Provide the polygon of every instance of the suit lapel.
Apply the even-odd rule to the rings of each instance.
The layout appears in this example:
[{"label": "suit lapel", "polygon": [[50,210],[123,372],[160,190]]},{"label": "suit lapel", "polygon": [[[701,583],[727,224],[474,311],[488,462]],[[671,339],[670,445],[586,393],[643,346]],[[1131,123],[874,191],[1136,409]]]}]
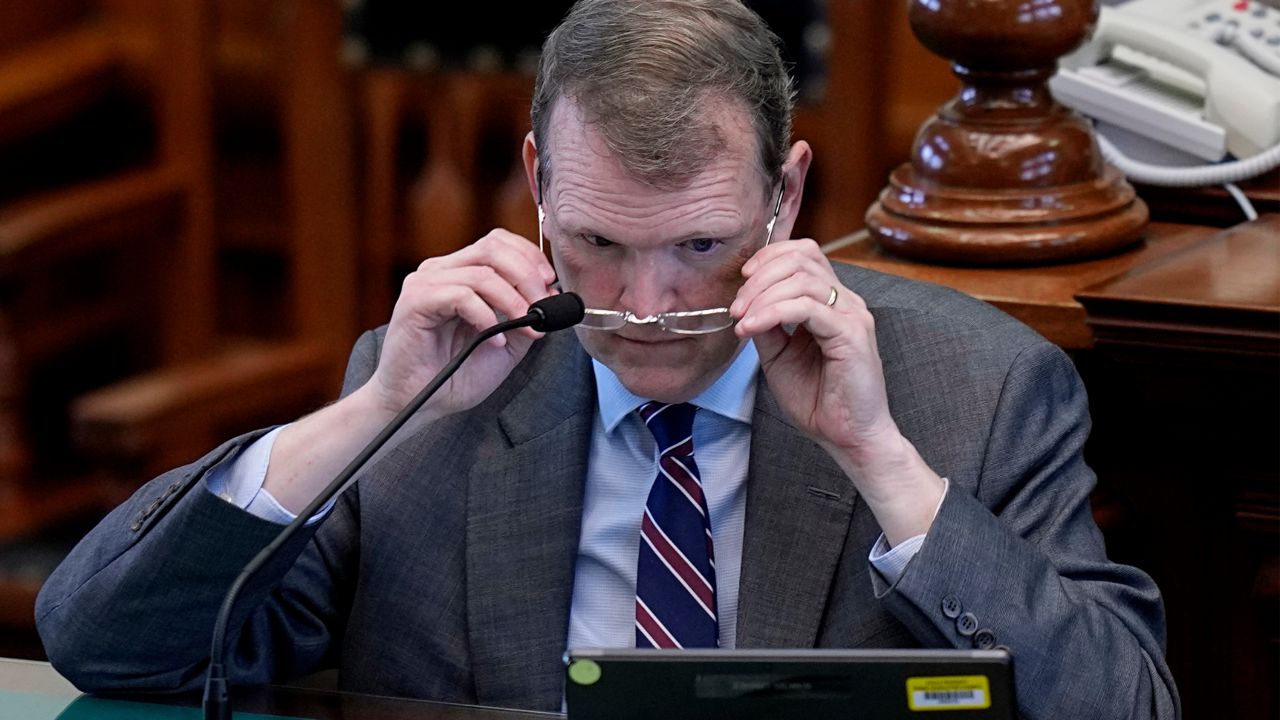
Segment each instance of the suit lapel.
[{"label": "suit lapel", "polygon": [[737,647],[814,647],[849,527],[857,496],[851,483],[827,453],[788,423],[761,375],[754,409],[736,636]]},{"label": "suit lapel", "polygon": [[531,700],[544,709],[559,710],[563,685],[562,655],[567,632],[595,398],[588,358],[568,332],[540,342],[539,353],[507,381],[524,385],[497,414],[502,435],[480,454],[469,484],[466,561],[468,629],[478,701],[491,705],[527,705]]}]

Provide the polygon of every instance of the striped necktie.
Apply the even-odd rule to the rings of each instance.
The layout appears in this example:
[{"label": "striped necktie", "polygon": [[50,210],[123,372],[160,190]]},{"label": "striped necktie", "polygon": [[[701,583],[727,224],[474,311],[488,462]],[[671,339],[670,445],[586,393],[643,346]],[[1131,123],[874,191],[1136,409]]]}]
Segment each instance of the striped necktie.
[{"label": "striped necktie", "polygon": [[636,607],[636,647],[641,648],[710,648],[718,646],[718,632],[714,554],[708,508],[697,466],[693,458],[692,425],[697,407],[687,404],[670,405],[650,401],[639,409],[639,414],[656,439],[659,453],[659,472],[648,497],[642,521],[637,578]]}]

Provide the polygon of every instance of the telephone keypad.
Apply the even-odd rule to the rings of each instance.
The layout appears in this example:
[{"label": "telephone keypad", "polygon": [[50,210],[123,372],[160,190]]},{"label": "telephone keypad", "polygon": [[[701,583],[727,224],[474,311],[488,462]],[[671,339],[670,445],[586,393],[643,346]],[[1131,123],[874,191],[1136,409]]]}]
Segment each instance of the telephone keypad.
[{"label": "telephone keypad", "polygon": [[1181,25],[1195,35],[1232,49],[1274,75],[1280,75],[1280,10],[1257,0],[1208,0],[1204,2],[1196,2],[1182,17]]}]

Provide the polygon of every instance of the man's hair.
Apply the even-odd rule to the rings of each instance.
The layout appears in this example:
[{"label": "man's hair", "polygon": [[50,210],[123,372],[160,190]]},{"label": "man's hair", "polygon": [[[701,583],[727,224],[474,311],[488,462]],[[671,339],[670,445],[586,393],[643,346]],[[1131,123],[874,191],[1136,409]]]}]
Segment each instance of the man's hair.
[{"label": "man's hair", "polygon": [[570,99],[582,113],[584,121],[599,131],[611,151],[634,178],[658,187],[683,187],[725,146],[714,107],[727,100],[748,113],[755,134],[760,168],[772,187],[778,180],[790,140],[794,93],[792,83],[779,54],[777,37],[760,18],[738,0],[579,0],[544,43],[530,113],[543,179],[549,180],[549,121],[555,103],[561,98]]}]

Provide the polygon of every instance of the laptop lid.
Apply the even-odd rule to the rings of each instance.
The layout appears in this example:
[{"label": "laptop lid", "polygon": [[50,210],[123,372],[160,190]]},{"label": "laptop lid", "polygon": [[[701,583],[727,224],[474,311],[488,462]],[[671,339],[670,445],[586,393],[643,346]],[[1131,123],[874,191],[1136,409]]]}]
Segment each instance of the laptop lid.
[{"label": "laptop lid", "polygon": [[802,717],[808,720],[894,719],[939,720],[958,717],[974,720],[1012,720],[1016,717],[1011,658],[1005,650],[615,650],[582,649],[566,652],[566,698],[569,720],[625,720],[647,718],[670,720],[775,720],[786,717]]}]

